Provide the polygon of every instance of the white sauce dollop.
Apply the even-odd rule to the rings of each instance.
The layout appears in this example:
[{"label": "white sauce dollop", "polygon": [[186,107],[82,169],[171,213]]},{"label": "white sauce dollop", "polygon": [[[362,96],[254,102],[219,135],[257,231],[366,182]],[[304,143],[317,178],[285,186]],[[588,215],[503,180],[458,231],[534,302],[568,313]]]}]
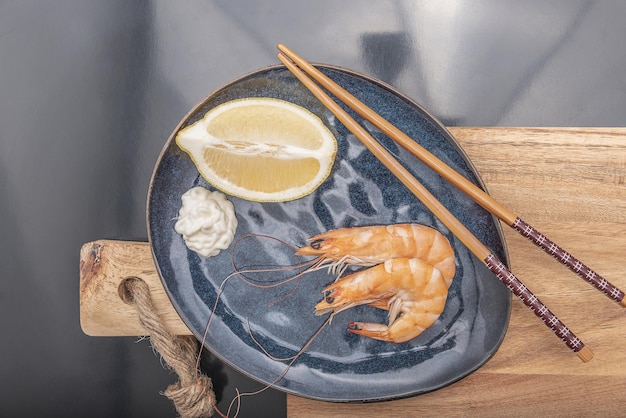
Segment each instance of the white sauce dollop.
[{"label": "white sauce dollop", "polygon": [[181,234],[188,248],[205,257],[216,256],[222,249],[227,249],[233,240],[237,226],[237,221],[233,204],[229,201],[223,193],[216,191],[212,192],[202,187],[195,187],[190,189],[182,195],[182,206],[179,211],[179,216],[174,228],[177,233]]}]

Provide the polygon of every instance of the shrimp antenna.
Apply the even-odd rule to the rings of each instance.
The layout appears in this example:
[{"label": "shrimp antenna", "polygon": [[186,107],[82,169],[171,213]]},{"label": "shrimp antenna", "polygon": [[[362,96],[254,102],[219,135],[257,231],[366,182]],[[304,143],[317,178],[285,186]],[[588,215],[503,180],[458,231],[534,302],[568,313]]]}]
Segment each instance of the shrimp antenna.
[{"label": "shrimp antenna", "polygon": [[[288,358],[289,362],[286,367],[272,382],[268,383],[256,391],[240,393],[238,389],[236,389],[236,396],[231,401],[226,414],[221,413],[214,405],[214,408],[221,417],[229,417],[233,407],[236,403],[235,417],[238,415],[241,403],[241,399],[245,396],[252,396],[260,394],[273,386],[285,376],[295,362],[306,350],[325,328],[330,322],[335,313],[331,313],[328,318],[324,321],[313,335],[307,341],[299,351],[293,356]],[[249,332],[254,341],[261,350],[273,360],[278,361],[282,360],[271,356],[253,337],[248,324]]]}]

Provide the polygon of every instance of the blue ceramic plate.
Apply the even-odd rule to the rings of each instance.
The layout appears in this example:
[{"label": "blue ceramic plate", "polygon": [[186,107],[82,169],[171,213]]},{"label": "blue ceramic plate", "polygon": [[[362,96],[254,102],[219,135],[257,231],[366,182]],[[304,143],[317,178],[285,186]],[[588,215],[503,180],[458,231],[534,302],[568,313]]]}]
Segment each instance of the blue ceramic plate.
[{"label": "blue ceramic plate", "polygon": [[[212,258],[203,258],[188,249],[174,228],[183,193],[195,185],[212,189],[199,174],[191,160],[176,146],[174,137],[178,130],[201,118],[211,108],[233,99],[260,96],[284,99],[305,107],[318,115],[337,137],[338,151],[331,175],[314,193],[301,199],[283,203],[255,203],[232,197],[239,223],[236,238],[249,234],[271,235],[295,246],[304,246],[307,237],[338,227],[414,222],[432,226],[448,237],[456,252],[457,270],[444,311],[437,322],[414,340],[401,344],[380,342],[346,332],[347,322],[352,320],[386,322],[385,312],[367,306],[350,309],[337,315],[279,380],[288,362],[275,359],[293,357],[327,319],[313,315],[313,307],[322,298],[321,289],[335,279],[324,271],[306,275],[296,288],[294,283],[271,289],[259,289],[235,277],[226,283],[204,344],[207,348],[224,362],[252,378],[287,392],[310,398],[332,401],[373,401],[404,397],[435,390],[463,378],[486,362],[499,347],[507,328],[510,309],[510,292],[389,172],[281,65],[256,71],[225,86],[196,106],[178,126],[166,144],[157,162],[149,191],[147,216],[149,237],[156,265],[166,290],[179,314],[198,339],[202,339],[220,285],[233,270],[233,260],[239,268],[256,267],[273,269],[296,262],[291,249],[273,240],[265,238],[245,238],[232,251],[227,250]],[[328,66],[319,66],[325,73],[463,175],[482,187],[482,183],[466,155],[445,128],[417,104],[381,82],[347,70]],[[502,233],[493,217],[367,123],[361,123],[484,243],[503,260],[507,259]],[[288,276],[283,272],[248,275],[251,279],[261,282],[277,281]]]}]

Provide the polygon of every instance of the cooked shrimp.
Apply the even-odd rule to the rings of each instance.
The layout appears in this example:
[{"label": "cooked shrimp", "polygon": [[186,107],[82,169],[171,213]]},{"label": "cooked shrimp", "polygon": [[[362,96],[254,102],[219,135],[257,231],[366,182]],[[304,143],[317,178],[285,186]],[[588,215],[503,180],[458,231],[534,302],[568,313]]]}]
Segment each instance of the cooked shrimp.
[{"label": "cooked shrimp", "polygon": [[447,299],[448,285],[441,272],[431,264],[416,258],[398,258],[388,260],[383,263],[341,278],[324,289],[325,298],[315,306],[315,313],[319,315],[329,312],[337,313],[352,307],[365,304],[388,310],[388,325],[378,323],[350,322],[348,331],[375,339],[397,343],[406,342],[416,337],[435,322],[443,311]]},{"label": "cooked shrimp", "polygon": [[445,236],[436,230],[427,226],[416,224],[394,224],[396,225],[354,227],[337,229],[317,235],[309,239],[310,245],[299,249],[296,254],[319,256],[319,265],[330,265],[335,272],[340,271],[347,265],[355,265],[370,266],[395,258],[418,258],[436,267],[441,271],[449,286],[455,274],[455,258],[453,250]]}]

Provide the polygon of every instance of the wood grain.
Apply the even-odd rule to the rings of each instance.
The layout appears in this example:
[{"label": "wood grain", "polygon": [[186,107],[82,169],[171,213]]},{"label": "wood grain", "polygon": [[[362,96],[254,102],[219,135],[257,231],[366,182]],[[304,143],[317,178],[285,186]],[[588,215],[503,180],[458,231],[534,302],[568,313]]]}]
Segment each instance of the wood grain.
[{"label": "wood grain", "polygon": [[[626,393],[626,310],[593,288],[508,227],[503,227],[511,261],[512,271],[564,321],[595,353],[593,361],[583,364],[518,300],[513,299],[510,325],[501,347],[487,364],[471,375],[452,385],[434,392],[402,400],[368,404],[340,404],[315,401],[291,395],[287,396],[289,417],[418,416],[528,416],[533,415],[568,416],[622,416]],[[604,128],[591,129],[529,128],[451,128],[452,132],[473,162],[492,195],[551,239],[562,246],[621,289],[626,289],[626,278],[623,274],[626,243],[626,129]],[[100,241],[84,245],[81,253],[81,324],[89,335],[142,335],[131,307],[118,300],[117,286],[124,277],[131,275],[145,278],[157,296],[159,310],[176,333],[189,333],[167,299],[154,268],[149,247],[146,243]]]},{"label": "wood grain", "polygon": [[120,285],[127,277],[139,277],[148,284],[155,308],[162,320],[166,329],[174,335],[191,335],[191,331],[187,328],[174,309],[162,285],[154,264],[148,243],[102,240],[83,244],[80,255],[80,318],[81,326],[84,333],[91,336],[142,336],[150,334],[140,323],[136,310],[133,306],[125,303],[120,296]]}]

